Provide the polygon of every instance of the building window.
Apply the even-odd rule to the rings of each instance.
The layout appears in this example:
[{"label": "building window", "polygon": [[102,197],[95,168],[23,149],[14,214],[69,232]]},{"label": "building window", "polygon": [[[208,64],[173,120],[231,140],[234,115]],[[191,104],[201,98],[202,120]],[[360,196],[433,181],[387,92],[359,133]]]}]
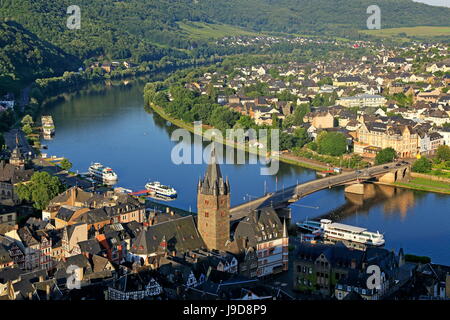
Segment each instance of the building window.
[{"label": "building window", "polygon": [[209,217],[209,212],[205,212],[205,217]]}]

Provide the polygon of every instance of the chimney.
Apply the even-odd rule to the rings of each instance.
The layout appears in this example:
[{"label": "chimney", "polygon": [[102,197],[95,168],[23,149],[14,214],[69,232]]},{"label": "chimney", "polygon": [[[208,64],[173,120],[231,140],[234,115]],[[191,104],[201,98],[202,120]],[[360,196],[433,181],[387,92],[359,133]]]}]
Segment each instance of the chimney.
[{"label": "chimney", "polygon": [[174,211],[171,210],[170,213],[171,216],[174,216]]}]

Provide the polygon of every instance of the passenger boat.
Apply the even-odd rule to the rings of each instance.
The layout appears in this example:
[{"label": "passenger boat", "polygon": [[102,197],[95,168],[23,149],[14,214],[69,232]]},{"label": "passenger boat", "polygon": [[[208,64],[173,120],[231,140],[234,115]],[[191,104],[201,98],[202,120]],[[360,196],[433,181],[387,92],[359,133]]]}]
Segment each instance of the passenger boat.
[{"label": "passenger boat", "polygon": [[98,163],[94,163],[89,167],[88,171],[90,175],[94,178],[98,180],[100,180],[106,183],[116,182],[118,180],[118,176],[117,175],[111,168],[103,166],[102,164]]},{"label": "passenger boat", "polygon": [[368,231],[364,228],[338,223],[334,223],[330,220],[326,219],[321,219],[320,221],[323,232],[323,236],[327,238],[350,241],[364,244],[366,245],[381,246],[385,244],[384,236],[377,231],[376,233]]},{"label": "passenger boat", "polygon": [[376,233],[368,231],[364,228],[338,223],[334,223],[328,219],[321,219],[320,222],[311,220],[310,221],[298,222],[296,224],[301,230],[312,233],[314,235],[320,235],[326,239],[331,239],[354,242],[374,246],[381,246],[385,244],[384,236],[377,231]]},{"label": "passenger boat", "polygon": [[148,191],[153,192],[157,195],[159,196],[171,198],[176,198],[177,196],[177,191],[173,188],[169,186],[164,185],[157,181],[153,182],[148,182],[145,186],[145,187]]}]

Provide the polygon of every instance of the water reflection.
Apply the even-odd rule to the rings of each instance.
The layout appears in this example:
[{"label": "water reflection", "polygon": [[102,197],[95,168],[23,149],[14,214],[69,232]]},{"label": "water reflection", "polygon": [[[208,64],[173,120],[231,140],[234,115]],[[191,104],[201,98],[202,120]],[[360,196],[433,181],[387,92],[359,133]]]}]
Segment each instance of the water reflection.
[{"label": "water reflection", "polygon": [[365,187],[365,194],[363,195],[345,193],[346,202],[345,204],[320,217],[340,221],[345,219],[346,217],[358,214],[368,215],[374,207],[379,207],[381,204],[383,214],[387,217],[397,215],[403,220],[407,218],[408,212],[412,212],[411,210],[421,198],[426,197],[427,193],[405,189],[397,188],[389,186],[372,184],[367,184]]}]

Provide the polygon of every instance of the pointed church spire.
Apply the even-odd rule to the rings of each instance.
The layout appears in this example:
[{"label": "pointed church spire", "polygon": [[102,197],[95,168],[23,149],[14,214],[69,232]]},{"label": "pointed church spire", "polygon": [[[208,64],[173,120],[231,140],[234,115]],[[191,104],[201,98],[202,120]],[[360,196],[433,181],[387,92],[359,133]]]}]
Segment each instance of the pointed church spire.
[{"label": "pointed church spire", "polygon": [[211,154],[211,160],[206,173],[205,180],[206,178],[210,182],[210,186],[215,182],[222,178],[222,176],[220,168],[218,163],[217,162],[215,147],[215,144],[213,143]]},{"label": "pointed church spire", "polygon": [[215,146],[213,143],[211,154],[210,163],[209,163],[203,180],[200,180],[198,187],[198,191],[204,194],[221,195],[225,195],[229,193],[229,187],[228,182],[223,179],[219,164],[216,156]]}]

